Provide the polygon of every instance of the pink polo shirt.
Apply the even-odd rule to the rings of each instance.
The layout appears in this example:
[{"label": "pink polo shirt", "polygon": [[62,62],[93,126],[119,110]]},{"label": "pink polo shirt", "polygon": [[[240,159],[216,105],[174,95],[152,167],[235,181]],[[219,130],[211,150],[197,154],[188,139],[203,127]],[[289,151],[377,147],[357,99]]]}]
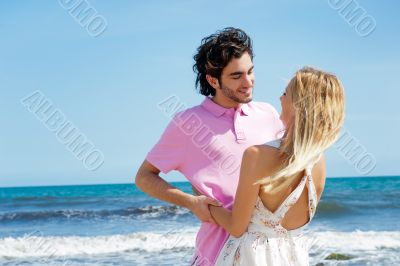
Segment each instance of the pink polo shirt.
[{"label": "pink polo shirt", "polygon": [[[236,109],[227,109],[213,102],[210,98],[206,97],[202,104],[188,109],[175,115],[158,142],[148,154],[147,161],[166,174],[172,170],[176,170],[182,173],[196,189],[206,196],[216,199],[227,208],[231,209],[238,183],[242,154],[247,147],[262,144],[277,139],[283,127],[278,114],[272,106],[266,103],[249,102]],[[221,227],[208,223],[202,223],[196,239],[196,245],[195,254],[193,259],[194,265],[214,265],[215,261],[229,234]]]}]

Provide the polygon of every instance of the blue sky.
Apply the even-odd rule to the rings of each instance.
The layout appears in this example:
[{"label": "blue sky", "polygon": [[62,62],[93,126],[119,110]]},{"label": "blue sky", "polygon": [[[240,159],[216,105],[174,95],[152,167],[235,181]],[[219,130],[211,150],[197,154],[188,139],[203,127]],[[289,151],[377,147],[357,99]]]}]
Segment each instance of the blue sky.
[{"label": "blue sky", "polygon": [[[157,108],[157,103],[174,94],[189,106],[199,104],[204,98],[194,90],[193,55],[202,38],[224,27],[231,26],[243,28],[253,39],[255,55],[255,100],[270,102],[280,111],[279,97],[289,79],[297,69],[305,65],[315,66],[334,73],[340,77],[346,89],[347,105],[346,130],[354,141],[376,160],[376,166],[368,175],[399,175],[400,121],[399,101],[400,45],[398,10],[400,5],[397,1],[351,1],[376,20],[376,29],[364,38],[329,4],[337,1],[320,0],[271,1],[86,1],[108,22],[105,31],[98,37],[91,36],[58,1],[30,1],[1,1],[0,6],[0,113],[1,136],[0,143],[0,186],[60,185],[67,184],[126,183],[133,182],[137,169],[148,151],[158,139],[170,119]],[[37,90],[38,90],[58,108],[104,155],[104,163],[95,171],[90,171],[38,119],[21,104],[21,99]],[[329,177],[366,176],[334,146],[327,153]],[[167,180],[184,180],[180,174],[173,172],[166,176]]]}]

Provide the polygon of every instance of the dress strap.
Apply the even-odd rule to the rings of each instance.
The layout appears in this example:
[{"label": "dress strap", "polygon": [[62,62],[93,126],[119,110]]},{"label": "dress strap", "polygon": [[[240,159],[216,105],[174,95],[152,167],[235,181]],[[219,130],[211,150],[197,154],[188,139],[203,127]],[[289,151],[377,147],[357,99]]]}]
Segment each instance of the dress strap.
[{"label": "dress strap", "polygon": [[292,205],[293,205],[297,202],[301,195],[305,187],[306,183],[308,184],[308,207],[310,222],[315,213],[317,205],[317,196],[315,186],[313,181],[312,172],[312,166],[308,166],[305,170],[305,174],[300,182],[293,192],[291,193],[279,207],[275,213],[276,216],[279,221],[283,219],[285,215]]},{"label": "dress strap", "polygon": [[297,187],[292,192],[284,201],[279,207],[276,211],[275,214],[278,220],[282,220],[285,215],[290,208],[292,206],[295,204],[301,195],[306,183],[307,179],[307,175],[304,175]]},{"label": "dress strap", "polygon": [[312,219],[316,211],[317,203],[317,195],[315,185],[313,181],[313,178],[311,173],[311,169],[309,169],[309,174],[307,174],[308,188],[308,194],[309,210],[309,214],[310,220]]}]

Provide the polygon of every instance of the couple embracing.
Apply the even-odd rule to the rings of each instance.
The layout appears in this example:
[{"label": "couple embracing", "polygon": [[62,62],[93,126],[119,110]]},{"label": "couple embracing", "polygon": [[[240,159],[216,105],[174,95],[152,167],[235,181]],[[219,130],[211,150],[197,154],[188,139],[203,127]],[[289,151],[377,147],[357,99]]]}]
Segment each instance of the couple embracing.
[{"label": "couple embracing", "polygon": [[[314,215],[325,184],[326,170],[323,152],[337,139],[344,120],[344,90],[337,77],[326,72],[308,67],[298,70],[285,88],[280,98],[282,110],[280,116],[270,104],[252,101],[254,81],[252,40],[244,31],[234,28],[227,28],[203,39],[197,51],[193,68],[197,75],[196,84],[204,98],[201,104],[176,114],[155,146],[151,149],[136,176],[136,186],[152,197],[189,209],[202,222],[197,236],[192,265],[296,265],[308,265],[308,250],[301,230],[309,224]],[[193,186],[194,194],[188,194],[174,187],[159,176],[160,172],[167,173],[174,169],[182,173]],[[196,125],[199,131],[195,135],[187,134],[187,130]]]}]

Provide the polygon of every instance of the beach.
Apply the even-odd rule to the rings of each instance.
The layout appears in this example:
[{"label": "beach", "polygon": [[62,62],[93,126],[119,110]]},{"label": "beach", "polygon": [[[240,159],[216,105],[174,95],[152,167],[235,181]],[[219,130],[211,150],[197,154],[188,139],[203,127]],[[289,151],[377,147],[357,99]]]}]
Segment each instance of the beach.
[{"label": "beach", "polygon": [[[167,204],[147,196],[137,189],[134,184],[114,184],[112,185],[91,185],[69,186],[0,188],[0,265],[188,265],[194,250],[195,236],[200,224],[189,210]],[[369,178],[328,178],[323,195],[314,219],[303,234],[309,243],[311,265],[400,265],[400,177],[371,177]],[[188,193],[192,190],[188,182],[177,182],[172,184]]]}]

